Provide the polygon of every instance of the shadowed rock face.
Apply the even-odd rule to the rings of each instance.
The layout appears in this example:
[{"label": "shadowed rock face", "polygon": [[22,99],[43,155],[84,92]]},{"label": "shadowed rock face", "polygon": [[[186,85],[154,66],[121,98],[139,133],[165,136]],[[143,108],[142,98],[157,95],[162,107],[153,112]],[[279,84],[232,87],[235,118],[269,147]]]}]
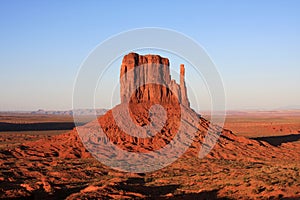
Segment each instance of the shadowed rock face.
[{"label": "shadowed rock face", "polygon": [[180,74],[180,85],[176,83],[176,81],[171,78],[169,66],[169,60],[158,55],[144,55],[144,56],[134,53],[130,53],[124,56],[121,67],[120,74],[120,91],[121,103],[126,103],[130,102],[137,103],[145,102],[150,103],[169,103],[173,104],[180,103],[184,106],[189,107],[190,105],[188,100],[184,77],[184,65],[181,65]]}]

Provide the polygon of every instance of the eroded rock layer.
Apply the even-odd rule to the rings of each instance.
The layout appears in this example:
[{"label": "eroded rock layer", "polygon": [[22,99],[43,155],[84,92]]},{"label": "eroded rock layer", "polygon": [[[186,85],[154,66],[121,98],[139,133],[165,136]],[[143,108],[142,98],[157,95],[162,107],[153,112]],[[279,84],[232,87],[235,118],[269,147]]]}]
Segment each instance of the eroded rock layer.
[{"label": "eroded rock layer", "polygon": [[127,103],[130,101],[136,103],[144,102],[159,103],[180,103],[185,106],[189,108],[189,102],[187,96],[187,94],[184,77],[184,65],[181,65],[180,84],[177,84],[175,80],[171,78],[169,64],[169,60],[158,55],[141,55],[134,53],[130,53],[124,56],[121,67],[120,74],[120,91],[121,103]]}]

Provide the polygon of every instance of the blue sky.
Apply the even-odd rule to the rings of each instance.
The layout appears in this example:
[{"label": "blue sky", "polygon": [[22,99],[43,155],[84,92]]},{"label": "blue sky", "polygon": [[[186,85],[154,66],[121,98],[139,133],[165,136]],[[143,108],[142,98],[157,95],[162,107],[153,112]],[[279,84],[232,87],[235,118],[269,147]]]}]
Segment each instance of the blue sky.
[{"label": "blue sky", "polygon": [[150,27],[158,27],[172,29],[188,35],[204,47],[216,65],[223,79],[226,92],[228,109],[271,109],[288,106],[299,105],[300,99],[300,1],[283,0],[255,1],[157,1],[29,1],[1,0],[0,5],[0,79],[1,89],[0,110],[36,110],[40,108],[50,110],[58,110],[71,109],[73,84],[80,65],[86,57],[100,42],[117,33],[135,28]]}]

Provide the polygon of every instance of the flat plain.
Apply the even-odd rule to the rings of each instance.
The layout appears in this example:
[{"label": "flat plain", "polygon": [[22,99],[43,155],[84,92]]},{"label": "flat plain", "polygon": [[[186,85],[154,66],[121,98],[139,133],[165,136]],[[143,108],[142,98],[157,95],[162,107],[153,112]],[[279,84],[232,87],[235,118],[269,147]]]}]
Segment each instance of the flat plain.
[{"label": "flat plain", "polygon": [[[75,199],[82,198],[91,199],[95,198],[104,199],[128,199],[132,198],[139,199],[143,198],[154,199],[300,199],[300,159],[298,153],[300,149],[300,111],[230,111],[227,116],[224,128],[232,131],[233,135],[224,135],[220,142],[206,158],[200,159],[189,152],[172,164],[163,169],[147,173],[125,173],[110,169],[93,158],[82,153],[78,154],[79,148],[73,136],[73,127],[62,128],[60,124],[68,125],[73,122],[72,116],[58,115],[41,115],[2,113],[0,117],[0,123],[19,124],[29,124],[34,128],[36,124],[51,123],[50,130],[44,127],[37,126],[39,130],[6,130],[0,132],[0,198],[29,199]],[[244,151],[253,151],[253,157],[247,158],[243,152],[244,142],[248,147]],[[82,124],[86,123],[92,118],[83,116]],[[264,159],[264,155],[270,155],[270,159]],[[243,139],[244,137],[255,139],[251,140]],[[58,147],[66,153],[61,153]],[[59,143],[62,146],[54,146]]]}]

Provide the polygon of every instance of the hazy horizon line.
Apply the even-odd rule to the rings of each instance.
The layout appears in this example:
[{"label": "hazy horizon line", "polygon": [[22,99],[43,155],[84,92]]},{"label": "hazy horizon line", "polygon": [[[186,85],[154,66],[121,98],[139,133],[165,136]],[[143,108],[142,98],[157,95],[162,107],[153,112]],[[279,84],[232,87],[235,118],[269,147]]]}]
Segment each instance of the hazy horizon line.
[{"label": "hazy horizon line", "polygon": [[[113,108],[91,108],[69,109],[45,109],[41,108],[39,109],[27,109],[21,110],[15,109],[17,110],[10,109],[4,110],[0,110],[1,113],[6,112],[36,112],[40,111],[49,112],[64,112],[76,110],[109,110]],[[285,106],[287,107],[269,108],[262,108],[258,107],[254,108],[233,108],[225,109],[226,112],[239,111],[291,111],[296,110],[294,111],[300,110],[300,106],[295,106],[289,107],[291,106]],[[201,109],[196,112],[209,112],[212,110],[210,109],[205,109],[201,110]],[[222,110],[215,110],[215,112],[219,112]]]}]

